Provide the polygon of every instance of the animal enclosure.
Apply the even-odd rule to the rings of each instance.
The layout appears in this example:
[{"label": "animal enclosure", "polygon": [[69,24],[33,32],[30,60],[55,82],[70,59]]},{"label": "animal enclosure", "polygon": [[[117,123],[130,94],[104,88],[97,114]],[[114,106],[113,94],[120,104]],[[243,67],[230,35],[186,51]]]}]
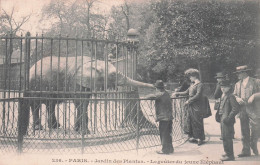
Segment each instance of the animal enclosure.
[{"label": "animal enclosure", "polygon": [[[122,86],[125,76],[135,80],[137,76],[137,44],[133,42],[122,42],[105,40],[62,37],[31,36],[27,34],[26,36],[16,37],[11,36],[1,37],[2,48],[0,54],[3,58],[0,64],[1,80],[0,85],[1,89],[0,102],[0,144],[2,151],[15,152],[28,152],[32,153],[41,152],[50,153],[54,152],[85,153],[108,152],[127,150],[152,147],[160,144],[158,129],[155,120],[154,101],[139,99],[140,90],[132,87]],[[177,143],[183,142],[184,137],[182,129],[184,115],[182,108],[185,98],[173,99],[174,114],[173,131],[173,140]]]}]

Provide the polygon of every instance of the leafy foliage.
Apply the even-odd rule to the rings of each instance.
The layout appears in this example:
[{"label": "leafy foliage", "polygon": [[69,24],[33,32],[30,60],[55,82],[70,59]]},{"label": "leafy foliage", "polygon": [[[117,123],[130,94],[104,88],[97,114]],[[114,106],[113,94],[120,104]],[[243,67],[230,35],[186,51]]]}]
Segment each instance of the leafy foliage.
[{"label": "leafy foliage", "polygon": [[190,67],[194,67],[200,69],[202,73],[204,68],[211,74],[206,77],[205,73],[203,81],[210,81],[216,71],[223,68],[227,70],[231,71],[238,65],[247,64],[253,67],[257,67],[256,58],[256,50],[259,43],[257,41],[259,22],[259,7],[257,1],[217,1],[213,0],[201,1],[195,0],[191,1],[187,0],[164,0],[150,4],[154,13],[155,13],[154,22],[147,30],[145,42],[146,49],[141,53],[144,61],[148,58],[147,63],[140,63],[146,65],[151,75],[158,75],[157,79],[161,78],[167,81],[179,79],[181,72]]}]

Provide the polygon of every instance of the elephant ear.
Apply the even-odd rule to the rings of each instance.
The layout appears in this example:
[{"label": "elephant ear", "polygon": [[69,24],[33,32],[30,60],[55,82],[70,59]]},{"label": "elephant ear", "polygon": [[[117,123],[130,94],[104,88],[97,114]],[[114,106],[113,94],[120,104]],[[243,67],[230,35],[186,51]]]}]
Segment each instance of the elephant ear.
[{"label": "elephant ear", "polygon": [[[95,67],[95,62],[93,62],[93,60],[91,65],[91,61],[84,61],[83,66],[79,66],[77,69],[76,77],[76,81],[78,85],[83,85],[81,86],[89,88],[94,86],[95,80],[97,81],[103,75],[103,71],[102,66],[98,66],[98,64],[96,68]],[[90,85],[91,84],[93,85]]]},{"label": "elephant ear", "polygon": [[[106,65],[104,61],[98,60],[96,61],[84,60],[83,66],[79,66],[77,71],[76,78],[77,84],[82,84],[82,86],[87,87],[93,87],[95,82],[96,86],[97,84],[100,86],[104,86],[104,82],[106,71],[105,72],[106,66]],[[113,64],[109,63],[107,65],[108,86],[116,84],[115,83],[115,79],[116,69]],[[92,79],[91,77],[92,74]],[[82,71],[83,69],[83,73]]]}]

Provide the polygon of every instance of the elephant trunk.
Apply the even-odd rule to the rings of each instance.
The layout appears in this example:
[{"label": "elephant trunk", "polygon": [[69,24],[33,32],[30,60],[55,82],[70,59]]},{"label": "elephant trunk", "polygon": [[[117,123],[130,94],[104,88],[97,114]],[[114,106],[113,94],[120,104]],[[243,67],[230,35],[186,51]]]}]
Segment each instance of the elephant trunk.
[{"label": "elephant trunk", "polygon": [[123,73],[119,72],[118,73],[118,85],[123,86],[128,86],[141,87],[154,88],[154,85],[152,84],[142,82],[135,80],[132,79],[124,75]]}]

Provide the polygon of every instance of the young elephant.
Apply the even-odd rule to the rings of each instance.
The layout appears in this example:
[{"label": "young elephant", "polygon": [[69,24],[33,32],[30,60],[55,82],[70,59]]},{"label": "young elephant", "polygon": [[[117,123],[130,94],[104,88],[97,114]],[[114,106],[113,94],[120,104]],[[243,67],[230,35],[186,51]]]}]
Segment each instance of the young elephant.
[{"label": "young elephant", "polygon": [[[61,127],[57,120],[55,116],[55,106],[60,103],[64,101],[60,99],[61,98],[72,98],[73,101],[77,110],[77,115],[75,125],[75,130],[79,131],[82,125],[82,116],[85,108],[86,116],[85,120],[87,133],[89,133],[88,124],[88,117],[87,110],[89,101],[85,101],[84,105],[82,101],[74,98],[90,98],[91,94],[85,93],[94,88],[100,89],[104,87],[105,73],[107,73],[107,87],[110,88],[115,86],[116,74],[116,69],[110,62],[105,66],[105,61],[95,60],[91,61],[91,58],[86,56],[82,57],[54,57],[46,57],[40,60],[36,63],[30,68],[29,83],[29,91],[36,91],[29,94],[30,97],[45,97],[43,99],[32,101],[29,104],[31,108],[33,116],[33,126],[35,130],[40,130],[43,128],[41,124],[40,117],[39,113],[41,104],[45,104],[46,106],[48,117],[48,127],[53,129]],[[47,98],[59,98],[56,100]],[[79,93],[81,92],[86,92],[83,94]],[[109,70],[105,71],[106,67]]]}]

